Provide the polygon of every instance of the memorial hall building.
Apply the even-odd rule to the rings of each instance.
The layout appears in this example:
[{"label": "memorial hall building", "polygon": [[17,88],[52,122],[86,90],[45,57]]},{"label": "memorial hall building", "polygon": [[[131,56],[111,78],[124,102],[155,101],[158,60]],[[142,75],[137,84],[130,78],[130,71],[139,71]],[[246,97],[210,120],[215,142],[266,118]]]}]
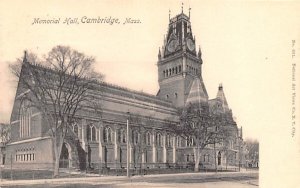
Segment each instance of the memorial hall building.
[{"label": "memorial hall building", "polygon": [[[91,110],[87,109],[80,112],[67,134],[62,148],[61,159],[61,168],[68,168],[83,169],[87,166],[92,169],[103,168],[117,169],[126,167],[126,162],[128,156],[132,168],[142,165],[145,168],[169,168],[173,166],[185,166],[194,162],[194,147],[193,140],[186,139],[169,131],[166,125],[166,120],[179,124],[178,109],[182,108],[189,104],[205,105],[209,108],[217,108],[226,115],[228,124],[232,129],[235,136],[230,142],[229,150],[230,155],[224,153],[221,149],[221,144],[217,144],[215,148],[209,144],[204,150],[200,161],[201,165],[207,168],[212,168],[216,166],[239,166],[239,144],[242,139],[242,135],[234,120],[226,99],[222,85],[216,87],[215,98],[209,99],[202,76],[202,64],[201,49],[196,50],[195,38],[193,34],[189,16],[182,12],[173,18],[169,18],[168,30],[162,46],[159,50],[157,63],[158,73],[159,90],[156,95],[147,94],[103,82],[99,83],[98,87],[89,92],[101,100],[102,109],[101,118]],[[11,141],[7,144],[5,164],[11,164],[15,168],[52,168],[54,163],[54,152],[48,126],[45,126],[45,121],[41,112],[27,107],[26,101],[20,100],[25,93],[20,83],[17,89],[11,117]],[[129,157],[127,153],[127,136],[126,132],[127,120],[129,120],[130,133],[129,142]],[[30,63],[24,57],[26,63]]]}]

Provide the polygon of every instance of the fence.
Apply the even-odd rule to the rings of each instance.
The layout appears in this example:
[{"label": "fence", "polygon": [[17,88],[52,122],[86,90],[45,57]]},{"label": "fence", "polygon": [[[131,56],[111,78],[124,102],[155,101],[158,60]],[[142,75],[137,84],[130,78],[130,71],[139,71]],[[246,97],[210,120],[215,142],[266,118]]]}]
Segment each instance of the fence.
[{"label": "fence", "polygon": [[[53,177],[53,171],[54,163],[9,163],[4,166],[0,166],[0,178],[9,180],[30,179],[48,179]],[[74,167],[75,161],[67,160],[60,160],[60,177],[74,177],[97,176],[109,175],[116,176],[126,176],[127,173],[126,164],[108,163],[94,163],[86,164],[86,169],[80,171],[79,169]],[[162,174],[185,173],[194,172],[194,164],[192,163],[185,164],[163,163],[130,163],[130,175],[132,176],[154,174]],[[212,166],[199,166],[200,172],[212,172],[217,170]],[[217,171],[237,171],[240,169],[237,167],[218,167]]]},{"label": "fence", "polygon": [[[185,173],[194,172],[194,167],[195,167],[193,163],[184,164],[164,163],[146,163],[148,164],[140,163],[131,163],[129,164],[130,168],[130,175],[132,176],[136,175],[159,174]],[[126,165],[123,164],[119,166],[115,163],[105,163],[107,164],[99,163],[91,163],[91,167],[87,169],[87,172],[90,173],[102,175],[108,175],[125,176],[127,172]],[[212,172],[219,171],[217,172],[235,171],[236,173],[240,169],[236,166],[224,167],[220,167],[216,168],[212,166],[199,166],[199,172]]]},{"label": "fence", "polygon": [[[19,179],[40,179],[52,177],[53,173],[53,171],[43,167],[46,165],[52,166],[54,165],[50,163],[46,163],[38,164],[40,163],[35,163],[33,164],[22,164],[19,166],[17,166],[17,164],[1,166],[0,169],[0,176],[1,180],[4,179],[16,180]],[[40,166],[42,167],[37,167]]]}]

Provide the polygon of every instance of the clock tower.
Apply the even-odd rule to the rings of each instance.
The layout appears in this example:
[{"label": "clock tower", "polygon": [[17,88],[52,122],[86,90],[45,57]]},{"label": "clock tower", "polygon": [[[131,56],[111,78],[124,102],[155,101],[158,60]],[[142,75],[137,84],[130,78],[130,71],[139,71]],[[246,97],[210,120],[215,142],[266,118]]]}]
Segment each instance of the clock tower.
[{"label": "clock tower", "polygon": [[199,102],[202,103],[207,103],[208,97],[207,92],[202,77],[202,66],[201,49],[199,48],[198,54],[196,51],[196,41],[193,35],[190,20],[190,12],[188,16],[186,15],[182,12],[174,17],[169,19],[168,33],[165,37],[163,46],[159,50],[157,66],[158,66],[158,78],[159,86],[158,97],[171,101],[177,107],[182,107],[189,103]]}]

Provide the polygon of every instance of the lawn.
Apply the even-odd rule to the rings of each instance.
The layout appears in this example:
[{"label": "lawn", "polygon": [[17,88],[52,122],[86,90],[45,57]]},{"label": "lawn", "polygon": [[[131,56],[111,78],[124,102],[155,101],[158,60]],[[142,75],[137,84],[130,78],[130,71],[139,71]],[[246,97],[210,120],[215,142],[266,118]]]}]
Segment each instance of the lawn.
[{"label": "lawn", "polygon": [[[1,179],[14,180],[19,180],[38,179],[49,179],[53,178],[53,171],[51,170],[41,170],[15,169],[12,170],[8,169],[1,169],[1,171],[0,175]],[[64,172],[60,172],[60,176],[61,178],[68,177],[82,177],[83,175],[79,173],[75,174]]]}]

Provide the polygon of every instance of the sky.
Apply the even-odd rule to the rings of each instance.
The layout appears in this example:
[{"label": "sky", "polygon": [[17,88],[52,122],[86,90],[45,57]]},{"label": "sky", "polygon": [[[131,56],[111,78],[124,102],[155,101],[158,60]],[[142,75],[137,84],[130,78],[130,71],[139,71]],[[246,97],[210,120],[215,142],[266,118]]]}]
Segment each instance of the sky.
[{"label": "sky", "polygon": [[[191,20],[193,33],[196,37],[197,49],[201,45],[203,62],[202,69],[203,77],[210,99],[216,97],[218,86],[222,82],[227,101],[236,119],[238,126],[243,128],[244,139],[257,139],[260,143],[260,156],[261,160],[260,177],[260,187],[297,187],[293,180],[299,172],[300,156],[299,116],[296,115],[295,136],[292,136],[292,106],[296,107],[296,114],[299,114],[299,94],[296,93],[296,104],[292,105],[292,83],[298,83],[296,87],[299,92],[299,64],[295,67],[295,81],[292,81],[293,63],[299,62],[300,42],[299,30],[300,5],[298,1],[217,1],[211,0],[193,1],[138,1],[134,0],[120,1],[76,1],[66,0],[40,1],[30,0],[25,2],[16,0],[8,1],[0,0],[0,122],[9,122],[12,107],[15,95],[17,82],[10,73],[8,64],[23,56],[24,49],[42,56],[52,49],[55,45],[67,45],[79,51],[96,58],[96,70],[104,74],[106,82],[155,95],[158,91],[157,62],[158,49],[162,46],[164,37],[167,32],[168,26],[169,8],[172,17],[181,12],[181,3],[183,2],[183,11],[187,14],[191,6]],[[75,24],[71,25],[61,24],[31,24],[35,18],[46,19],[56,19],[61,18],[61,23],[66,18],[76,18],[80,19],[85,16],[90,18],[105,17],[119,18],[122,22],[127,18],[140,19],[141,24]],[[292,50],[297,54],[292,59]],[[296,44],[291,44],[294,39]]]},{"label": "sky", "polygon": [[[51,50],[55,45],[67,45],[86,54],[96,57],[96,70],[105,75],[105,81],[139,91],[143,91],[154,95],[158,92],[157,69],[157,59],[158,49],[162,46],[164,36],[167,32],[168,26],[169,9],[172,17],[180,13],[183,2],[183,10],[187,15],[189,7],[191,8],[191,20],[193,33],[196,37],[197,49],[201,46],[203,62],[203,78],[210,98],[216,98],[218,86],[222,82],[229,105],[233,112],[239,127],[243,127],[244,138],[259,139],[263,137],[262,130],[271,131],[279,131],[281,127],[276,127],[275,124],[286,123],[289,117],[281,118],[273,122],[274,114],[280,115],[290,111],[290,104],[289,100],[290,90],[286,83],[290,82],[290,70],[289,61],[291,54],[291,41],[298,38],[299,25],[295,25],[296,21],[299,16],[294,2],[285,3],[281,2],[252,1],[182,1],[127,1],[123,4],[119,1],[80,1],[76,3],[72,1],[54,1],[48,2],[31,0],[26,3],[19,1],[8,1],[0,4],[0,81],[1,87],[0,110],[0,122],[9,122],[10,115],[16,90],[16,83],[9,71],[8,64],[23,56],[23,51],[27,50],[41,56]],[[76,18],[80,19],[85,16],[90,18],[105,17],[119,18],[123,22],[126,18],[139,19],[141,24],[76,24],[70,25],[62,24],[65,18]],[[60,24],[32,24],[35,18],[46,19],[61,19]]]}]

